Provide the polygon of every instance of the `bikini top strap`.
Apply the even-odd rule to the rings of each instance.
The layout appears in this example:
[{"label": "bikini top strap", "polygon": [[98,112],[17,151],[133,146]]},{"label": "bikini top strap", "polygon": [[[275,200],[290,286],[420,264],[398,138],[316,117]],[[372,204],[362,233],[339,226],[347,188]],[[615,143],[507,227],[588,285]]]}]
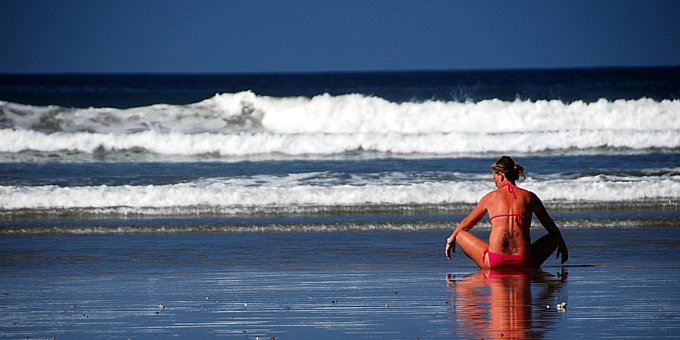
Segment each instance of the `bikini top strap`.
[{"label": "bikini top strap", "polygon": [[517,225],[522,226],[522,218],[524,214],[524,210],[522,209],[521,209],[518,214],[515,215]]},{"label": "bikini top strap", "polygon": [[[490,220],[493,220],[494,218],[501,217],[515,217],[516,224],[517,223],[520,227],[522,224],[522,219],[524,212],[524,210],[520,210],[519,213],[515,214],[503,214],[490,217]],[[514,188],[514,186],[510,183],[508,183],[504,186],[508,188],[508,192],[512,194],[514,199],[517,199],[516,194]]]},{"label": "bikini top strap", "polygon": [[511,214],[502,214],[494,216],[489,219],[490,221],[496,218],[503,217],[513,217],[515,218],[515,222],[520,226],[522,225],[522,219],[524,214],[524,210],[523,209],[518,212],[519,213]]},{"label": "bikini top strap", "polygon": [[512,194],[514,199],[518,198],[516,196],[516,194],[514,188],[514,186],[510,183],[508,183],[504,186],[508,188],[508,192]]}]

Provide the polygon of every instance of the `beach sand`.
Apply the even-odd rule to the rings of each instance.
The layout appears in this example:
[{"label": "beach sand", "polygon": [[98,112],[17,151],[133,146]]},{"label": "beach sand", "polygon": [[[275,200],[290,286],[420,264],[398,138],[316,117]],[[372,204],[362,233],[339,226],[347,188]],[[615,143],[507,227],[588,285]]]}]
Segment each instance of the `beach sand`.
[{"label": "beach sand", "polygon": [[[344,338],[436,339],[447,338],[680,338],[680,227],[645,229],[563,229],[572,257],[564,268],[552,257],[538,273],[500,275],[481,272],[459,251],[450,262],[443,256],[444,243],[449,231],[398,232],[394,231],[306,233],[231,233],[7,236],[0,237],[0,338],[190,338],[224,336],[255,339]],[[475,231],[484,238],[489,230]],[[560,303],[567,303],[563,310],[556,309]]]}]

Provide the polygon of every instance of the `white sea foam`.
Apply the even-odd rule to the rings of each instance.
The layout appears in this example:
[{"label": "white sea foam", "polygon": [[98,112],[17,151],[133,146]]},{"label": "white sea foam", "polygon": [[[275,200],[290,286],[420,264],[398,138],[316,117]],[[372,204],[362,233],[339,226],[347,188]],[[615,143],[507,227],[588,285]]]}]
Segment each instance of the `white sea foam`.
[{"label": "white sea foam", "polygon": [[[272,176],[261,176],[242,178],[199,180],[186,183],[152,186],[93,186],[71,187],[45,186],[0,186],[0,210],[33,209],[122,208],[130,212],[142,212],[146,209],[154,208],[182,209],[192,207],[248,207],[264,210],[270,208],[292,206],[431,205],[461,203],[475,203],[484,193],[493,189],[488,180],[440,181],[433,182],[421,181],[365,181],[361,179],[346,184],[316,183],[291,175],[282,177]],[[562,180],[538,180],[528,179],[522,186],[537,193],[546,201],[579,202],[583,201],[608,202],[660,199],[680,200],[680,176],[638,177],[592,176]]]},{"label": "white sea foam", "polygon": [[224,156],[275,154],[299,155],[306,154],[328,155],[356,151],[365,151],[407,154],[441,154],[495,152],[540,152],[548,150],[584,150],[598,148],[644,149],[649,148],[680,149],[680,100],[655,101],[650,99],[563,103],[559,101],[512,101],[489,100],[478,102],[446,102],[436,101],[395,103],[379,98],[356,94],[339,96],[322,95],[311,98],[299,97],[276,98],[256,95],[250,91],[232,94],[221,94],[192,105],[156,105],[126,109],[97,108],[77,109],[58,107],[39,107],[0,102],[0,152],[13,153],[30,150],[42,152],[73,151],[88,153],[131,149],[166,155],[190,155],[213,154]]},{"label": "white sea foam", "polygon": [[[399,231],[446,230],[450,231],[452,227],[452,220],[436,222],[424,222],[420,221],[416,223],[388,221],[382,222],[356,223],[351,222],[312,224],[303,223],[287,224],[232,224],[224,223],[208,225],[144,225],[140,226],[128,225],[104,226],[73,226],[65,225],[57,227],[49,226],[13,226],[0,228],[0,235],[30,235],[53,234],[152,234],[187,233],[245,233],[264,232],[268,233],[295,232],[335,232],[358,231],[382,231],[386,230]],[[616,229],[645,227],[649,228],[673,226],[673,221],[661,219],[637,218],[611,219],[563,219],[558,219],[560,229],[577,229],[610,228]],[[486,221],[482,221],[475,228],[476,230],[483,229],[490,229],[490,224]]]}]

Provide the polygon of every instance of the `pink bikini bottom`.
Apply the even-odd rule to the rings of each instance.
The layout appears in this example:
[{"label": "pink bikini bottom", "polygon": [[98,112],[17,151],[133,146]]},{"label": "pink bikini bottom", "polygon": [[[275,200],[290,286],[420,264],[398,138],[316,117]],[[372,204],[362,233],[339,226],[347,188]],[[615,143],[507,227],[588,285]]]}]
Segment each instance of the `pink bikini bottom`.
[{"label": "pink bikini bottom", "polygon": [[484,262],[484,255],[488,254],[490,269],[510,269],[525,268],[529,268],[533,267],[533,262],[531,256],[521,255],[515,255],[499,254],[488,251],[488,247],[484,253],[483,257],[482,262]]}]

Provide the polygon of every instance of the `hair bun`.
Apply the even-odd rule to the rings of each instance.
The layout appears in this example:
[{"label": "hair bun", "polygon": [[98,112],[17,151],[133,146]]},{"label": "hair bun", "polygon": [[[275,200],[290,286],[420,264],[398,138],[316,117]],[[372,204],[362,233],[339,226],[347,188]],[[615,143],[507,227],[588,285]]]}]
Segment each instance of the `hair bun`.
[{"label": "hair bun", "polygon": [[513,182],[520,178],[525,179],[526,177],[524,174],[524,167],[521,165],[516,163],[511,157],[507,156],[501,156],[495,163],[491,165],[491,170],[501,172],[505,175],[507,179]]},{"label": "hair bun", "polygon": [[522,165],[515,163],[514,169],[518,179],[522,178],[521,179],[523,180],[527,178],[526,177],[524,173],[524,168]]}]

